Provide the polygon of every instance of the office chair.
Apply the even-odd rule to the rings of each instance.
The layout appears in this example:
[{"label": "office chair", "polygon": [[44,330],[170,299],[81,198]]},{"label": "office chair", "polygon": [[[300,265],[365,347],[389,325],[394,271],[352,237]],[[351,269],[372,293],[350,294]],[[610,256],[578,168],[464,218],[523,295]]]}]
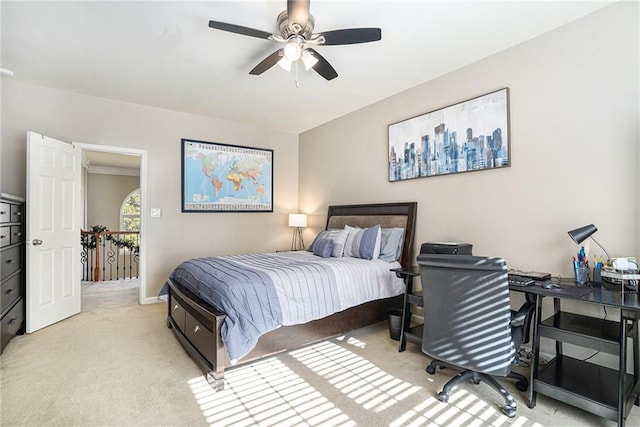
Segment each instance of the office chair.
[{"label": "office chair", "polygon": [[502,395],[507,402],[501,411],[509,417],[514,417],[516,412],[516,402],[506,389],[500,385],[493,376],[517,378],[517,389],[524,391],[528,386],[528,380],[523,376],[510,370],[511,363],[516,360],[519,346],[528,336],[534,305],[527,301],[517,313],[511,312],[506,261],[500,258],[459,255],[434,255],[422,254],[417,257],[423,290],[424,316],[422,351],[434,359],[426,371],[433,375],[438,367],[451,367],[464,370],[447,382],[437,397],[440,401],[447,402],[453,388],[462,381],[470,380],[476,384],[483,380]]}]

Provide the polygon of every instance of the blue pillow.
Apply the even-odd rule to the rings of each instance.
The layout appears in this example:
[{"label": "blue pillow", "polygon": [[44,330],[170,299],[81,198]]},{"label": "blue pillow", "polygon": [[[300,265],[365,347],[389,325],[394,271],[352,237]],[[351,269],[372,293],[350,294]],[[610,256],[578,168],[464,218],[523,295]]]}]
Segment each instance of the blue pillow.
[{"label": "blue pillow", "polygon": [[334,241],[330,239],[321,238],[315,240],[313,244],[313,254],[321,257],[326,258],[331,257],[334,247]]},{"label": "blue pillow", "polygon": [[350,256],[370,260],[377,259],[380,253],[381,231],[380,225],[376,225],[371,227],[363,229],[354,229],[349,226],[349,232],[350,234],[345,245],[345,256]]},{"label": "blue pillow", "polygon": [[348,231],[343,229],[331,229],[320,232],[314,241],[311,245],[308,250],[313,253],[317,239],[332,239],[334,244],[333,251],[331,256],[336,257],[343,257],[343,252],[344,246],[348,236]]}]

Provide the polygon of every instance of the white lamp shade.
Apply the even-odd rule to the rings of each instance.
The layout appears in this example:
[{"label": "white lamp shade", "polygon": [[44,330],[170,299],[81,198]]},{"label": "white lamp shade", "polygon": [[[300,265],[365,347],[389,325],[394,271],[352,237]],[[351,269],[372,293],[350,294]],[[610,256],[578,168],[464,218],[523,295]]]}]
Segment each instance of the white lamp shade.
[{"label": "white lamp shade", "polygon": [[289,72],[291,71],[292,64],[293,62],[286,57],[282,57],[282,59],[278,61],[278,63],[277,64],[282,68]]},{"label": "white lamp shade", "polygon": [[291,227],[306,227],[307,225],[307,215],[305,214],[289,214],[289,224],[287,224]]},{"label": "white lamp shade", "polygon": [[316,57],[307,50],[302,51],[302,56],[301,58],[306,70],[310,70],[311,68],[317,64],[318,60]]}]

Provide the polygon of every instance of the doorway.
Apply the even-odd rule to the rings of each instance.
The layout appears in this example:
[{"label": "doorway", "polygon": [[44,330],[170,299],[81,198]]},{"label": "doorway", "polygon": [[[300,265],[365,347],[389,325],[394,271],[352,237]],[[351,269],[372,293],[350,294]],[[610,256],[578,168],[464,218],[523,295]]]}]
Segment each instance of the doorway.
[{"label": "doorway", "polygon": [[[137,271],[137,300],[140,305],[146,302],[146,277],[145,224],[144,215],[146,203],[146,150],[142,150],[119,147],[75,143],[81,150],[83,162],[83,173],[81,191],[81,202],[83,213],[83,231],[94,226],[93,222],[108,222],[107,226],[111,230],[120,230],[120,219],[107,219],[110,217],[101,217],[95,211],[101,211],[103,207],[91,205],[101,201],[104,197],[96,198],[95,194],[91,195],[87,191],[89,182],[100,183],[108,187],[110,182],[119,184],[113,188],[116,194],[112,197],[119,198],[118,192],[114,188],[120,188],[120,192],[125,191],[124,197],[131,193],[131,187],[137,185],[140,197],[140,216]],[[109,210],[113,216],[121,208],[122,200],[105,201],[112,205]],[[121,281],[116,281],[113,286],[122,286]],[[132,286],[125,283],[124,288]],[[104,196],[106,192],[100,192]]]}]

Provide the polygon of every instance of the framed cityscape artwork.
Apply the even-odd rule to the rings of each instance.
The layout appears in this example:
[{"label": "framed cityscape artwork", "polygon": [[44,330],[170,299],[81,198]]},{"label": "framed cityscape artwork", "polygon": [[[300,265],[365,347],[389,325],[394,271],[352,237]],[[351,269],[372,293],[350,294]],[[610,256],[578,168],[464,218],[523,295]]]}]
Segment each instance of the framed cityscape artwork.
[{"label": "framed cityscape artwork", "polygon": [[182,212],[273,212],[273,150],[232,145],[186,139],[182,139]]},{"label": "framed cityscape artwork", "polygon": [[510,163],[509,136],[509,88],[504,88],[499,90],[406,120],[389,125],[388,130],[389,145],[388,162],[388,174],[390,182],[449,174],[507,167]]}]

